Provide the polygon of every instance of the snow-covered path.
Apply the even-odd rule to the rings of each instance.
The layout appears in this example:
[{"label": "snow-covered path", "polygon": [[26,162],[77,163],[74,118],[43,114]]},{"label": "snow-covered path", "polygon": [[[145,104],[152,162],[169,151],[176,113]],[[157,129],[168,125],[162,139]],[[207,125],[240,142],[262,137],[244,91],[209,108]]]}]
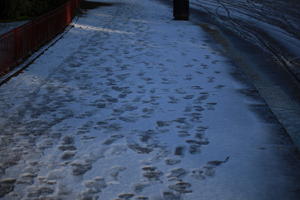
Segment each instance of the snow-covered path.
[{"label": "snow-covered path", "polygon": [[300,161],[293,145],[284,131],[274,118],[263,101],[246,79],[232,63],[211,47],[209,38],[197,25],[183,21],[171,21],[172,11],[154,0],[107,0],[105,6],[92,10],[78,20],[69,33],[50,49],[24,72],[0,87],[0,128],[0,198],[4,199],[83,200],[95,199],[106,200],[240,200],[297,200],[300,194]]}]

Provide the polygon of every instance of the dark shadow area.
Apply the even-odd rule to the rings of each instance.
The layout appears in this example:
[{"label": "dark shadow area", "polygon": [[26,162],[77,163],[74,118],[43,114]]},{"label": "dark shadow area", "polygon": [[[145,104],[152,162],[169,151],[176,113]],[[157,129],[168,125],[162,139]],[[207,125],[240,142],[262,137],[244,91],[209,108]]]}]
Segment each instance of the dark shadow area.
[{"label": "dark shadow area", "polygon": [[85,1],[81,2],[81,3],[80,7],[85,10],[95,9],[99,7],[107,6],[111,6],[115,4],[111,3],[103,2],[100,2]]},{"label": "dark shadow area", "polygon": [[56,1],[50,0],[0,0],[0,22],[10,22],[27,20],[31,20],[38,17],[43,15],[57,8],[67,2],[69,0],[54,0]]}]

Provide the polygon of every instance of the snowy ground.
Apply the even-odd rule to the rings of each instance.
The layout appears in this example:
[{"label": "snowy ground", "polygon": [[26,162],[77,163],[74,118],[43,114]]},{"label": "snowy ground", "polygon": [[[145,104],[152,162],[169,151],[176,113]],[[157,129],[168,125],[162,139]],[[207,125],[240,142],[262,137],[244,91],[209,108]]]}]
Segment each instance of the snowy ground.
[{"label": "snowy ground", "polygon": [[267,200],[274,199],[295,200],[300,198],[300,160],[287,135],[271,114],[263,101],[241,73],[232,65],[230,61],[209,45],[209,38],[197,25],[182,21],[171,21],[172,11],[156,1],[144,0],[107,1],[113,3],[90,11],[76,22],[75,27],[24,72],[0,87],[0,127],[0,198],[7,200],[13,199],[53,199],[152,200]]},{"label": "snowy ground", "polygon": [[270,54],[273,59],[286,68],[286,67],[297,76],[298,80],[300,80],[300,16],[299,8],[300,9],[299,1],[295,0],[237,0],[233,1],[229,0],[190,0],[191,7],[199,11],[204,14],[203,18],[209,18],[210,21],[215,23],[224,28],[231,30],[245,40],[259,47]]},{"label": "snowy ground", "polygon": [[4,34],[15,28],[20,26],[26,23],[28,21],[20,21],[16,22],[2,23],[0,23],[0,37],[3,33]]}]

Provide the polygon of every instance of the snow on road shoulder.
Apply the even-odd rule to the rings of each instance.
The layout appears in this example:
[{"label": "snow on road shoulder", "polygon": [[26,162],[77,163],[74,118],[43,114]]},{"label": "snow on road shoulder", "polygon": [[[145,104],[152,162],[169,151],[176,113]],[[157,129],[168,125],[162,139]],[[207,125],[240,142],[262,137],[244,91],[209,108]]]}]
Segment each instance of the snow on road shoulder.
[{"label": "snow on road shoulder", "polygon": [[[0,88],[1,97],[1,115],[0,126],[6,128],[1,132],[0,154],[1,198],[6,199],[61,199],[176,200],[221,199],[225,200],[240,199],[285,199],[292,200],[297,198],[297,190],[299,186],[299,174],[296,170],[300,163],[292,152],[292,145],[279,136],[283,131],[278,123],[274,120],[259,96],[230,61],[209,46],[208,37],[198,26],[188,22],[171,20],[172,11],[155,1],[123,0],[125,1],[106,1],[113,3],[90,11],[76,23],[75,28],[23,73]],[[289,162],[283,159],[286,155],[291,158]]]}]

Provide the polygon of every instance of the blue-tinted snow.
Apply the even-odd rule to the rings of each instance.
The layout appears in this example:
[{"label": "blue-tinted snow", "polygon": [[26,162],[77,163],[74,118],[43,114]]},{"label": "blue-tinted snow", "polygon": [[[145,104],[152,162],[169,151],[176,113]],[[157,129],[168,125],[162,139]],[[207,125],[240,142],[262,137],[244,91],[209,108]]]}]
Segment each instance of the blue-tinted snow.
[{"label": "blue-tinted snow", "polygon": [[118,1],[107,0],[113,4],[90,10],[78,20],[67,34],[24,72],[11,80],[0,88],[1,127],[0,172],[3,199],[85,199],[188,200],[231,200],[235,199],[252,200],[264,200],[275,199],[296,200],[299,196],[299,160],[293,146],[283,130],[256,91],[232,63],[207,43],[208,35],[197,25],[187,21],[172,21],[172,10],[155,1],[128,0]]}]

